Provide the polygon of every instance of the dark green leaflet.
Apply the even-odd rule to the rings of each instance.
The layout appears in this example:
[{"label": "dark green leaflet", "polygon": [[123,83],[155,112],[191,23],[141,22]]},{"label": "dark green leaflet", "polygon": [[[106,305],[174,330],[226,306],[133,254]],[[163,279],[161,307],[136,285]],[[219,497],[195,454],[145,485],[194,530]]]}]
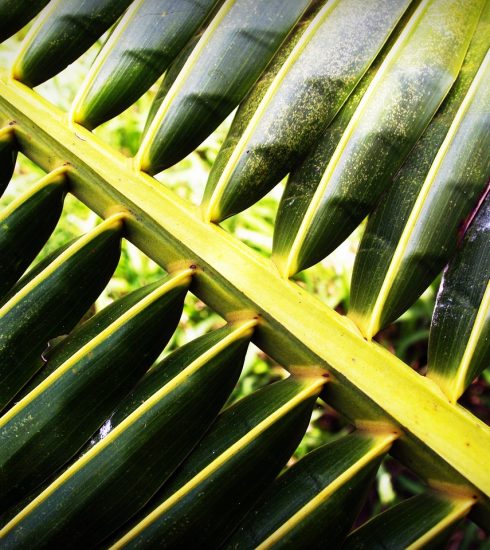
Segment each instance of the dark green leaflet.
[{"label": "dark green leaflet", "polygon": [[278,210],[274,229],[273,244],[273,259],[284,277],[289,275],[289,255],[308,209],[309,205],[313,198],[318,184],[332,157],[338,144],[361,100],[383,62],[418,5],[414,2],[403,17],[378,56],[347,100],[338,114],[319,140],[317,145],[313,147],[302,163],[289,176]]},{"label": "dark green leaflet", "polygon": [[356,432],[327,445],[315,449],[286,471],[274,482],[243,520],[237,530],[226,543],[225,547],[230,549],[247,548],[283,548],[304,547],[313,548],[338,547],[344,539],[361,508],[372,479],[383,456],[389,449],[394,434],[373,434]]},{"label": "dark green leaflet", "polygon": [[0,485],[7,488],[0,496],[0,509],[12,505],[25,496],[64,464],[91,436],[155,360],[170,338],[178,323],[190,277],[189,271],[153,284],[134,292],[109,306],[77,329],[54,350],[45,367],[29,384],[22,400],[0,419],[0,436],[2,443],[0,450]]},{"label": "dark green leaflet", "polygon": [[90,233],[76,242],[35,278],[0,308],[0,410],[6,405],[43,364],[42,353],[48,341],[63,334],[67,334],[77,323],[106,285],[116,267],[120,253],[120,241],[122,234],[121,216],[107,220]]},{"label": "dark green leaflet", "polygon": [[316,189],[296,235],[283,258],[276,258],[285,276],[289,276],[319,261],[339,245],[375,205],[380,195],[389,185],[393,176],[427,125],[457,77],[468,46],[477,24],[484,1],[478,0],[462,3],[457,0],[424,0],[409,21],[368,88],[352,117],[329,163],[316,182]]},{"label": "dark green leaflet", "polygon": [[11,179],[14,170],[17,157],[17,149],[12,128],[9,126],[0,130],[0,195],[1,197]]},{"label": "dark green leaflet", "polygon": [[27,268],[44,245],[54,229],[60,217],[66,192],[65,177],[63,171],[56,171],[42,180],[36,188],[26,194],[10,205],[8,209],[0,214],[0,271],[2,275],[0,282],[0,298],[4,297],[5,293],[10,290]]},{"label": "dark green leaflet", "polygon": [[131,0],[52,0],[36,21],[24,41],[20,53],[13,66],[12,71],[13,77],[32,87],[42,83],[58,73],[75,60],[95,42],[117,19],[131,2]]},{"label": "dark green leaflet", "polygon": [[456,497],[452,498],[448,495],[433,493],[428,492],[406,500],[375,517],[352,533],[346,540],[342,547],[347,550],[370,550],[374,549],[393,550],[398,550],[417,543],[417,547],[423,547],[436,548],[446,541],[454,528],[454,524],[468,512],[473,502],[472,498]]},{"label": "dark green leaflet", "polygon": [[[271,62],[271,64],[260,78],[249,94],[262,98],[262,93],[259,89],[266,87],[270,82],[282,63],[283,58],[289,53],[303,32],[305,27],[314,15],[321,8],[322,0],[314,0],[306,11],[303,17],[287,38]],[[144,134],[146,133],[162,102],[182,69],[197,43],[202,36],[202,32],[192,38],[183,49],[169,68],[153,101],[145,125]],[[245,128],[234,122],[234,130],[239,134]],[[247,99],[242,103],[250,106],[251,100]]]},{"label": "dark green leaflet", "polygon": [[206,188],[203,207],[206,219],[219,221],[249,207],[276,185],[303,157],[316,142],[375,58],[411,0],[372,0],[368,8],[357,0],[338,0],[333,2],[327,2],[306,27],[295,31],[293,48],[287,43],[285,53],[280,50],[268,72],[250,93],[246,101],[240,106],[227,138],[212,169]]},{"label": "dark green leaflet", "polygon": [[466,233],[461,247],[451,261],[443,276],[432,320],[429,342],[428,376],[435,380],[452,401],[457,401],[468,385],[490,364],[490,314],[489,310],[490,294],[489,284],[490,264],[490,196],[487,197]]},{"label": "dark green leaflet", "polygon": [[193,50],[203,33],[201,33],[190,40],[173,62],[168,69],[151,105],[150,109],[148,113],[143,134],[144,136],[146,134],[165,97],[172,86]]},{"label": "dark green leaflet", "polygon": [[78,548],[93,547],[126,521],[146,503],[189,452],[211,423],[230,394],[239,376],[247,346],[255,321],[246,321],[222,329],[184,346],[166,358],[160,366],[152,369],[103,427],[100,440],[91,447],[23,510],[1,530],[3,548],[56,546]]},{"label": "dark green leaflet", "polygon": [[323,378],[297,379],[292,377],[266,387],[246,397],[223,411],[193,452],[158,495],[138,517],[133,528],[111,548],[152,548],[156,545],[165,548],[218,547],[231,532],[246,512],[268,484],[274,479],[291,455],[306,429],[316,397],[324,380]]},{"label": "dark green leaflet", "polygon": [[50,253],[30,268],[20,279],[3,297],[0,301],[0,308],[11,298],[20,291],[20,289],[26,285],[49,265],[53,261],[78,239],[75,238]]},{"label": "dark green leaflet", "polygon": [[[490,145],[490,53],[487,53],[426,176],[415,198],[409,197],[413,202],[411,211],[395,242],[394,250],[386,265],[381,287],[372,293],[372,309],[363,317],[352,312],[351,316],[368,338],[372,337],[379,329],[395,319],[408,308],[427,287],[444,267],[456,248],[460,226],[476,205],[490,178],[490,159],[488,152]],[[401,192],[390,195],[389,200],[399,203]]]},{"label": "dark green leaflet", "polygon": [[0,43],[9,37],[12,36],[23,27],[47,4],[49,0],[31,0],[27,1],[17,0],[0,0]]},{"label": "dark green leaflet", "polygon": [[154,174],[178,162],[199,145],[232,111],[247,94],[308,5],[310,0],[297,0],[291,3],[280,0],[226,0],[209,24],[165,97],[144,138],[136,159],[137,166],[148,173]]},{"label": "dark green leaflet", "polygon": [[93,128],[120,113],[132,104],[160,77],[201,24],[218,0],[140,0],[133,3],[114,31],[98,55],[80,90],[72,108],[73,120],[89,128]]},{"label": "dark green leaflet", "polygon": [[[384,281],[388,267],[394,254],[413,207],[433,162],[444,140],[456,114],[484,58],[490,44],[489,38],[490,28],[490,2],[487,2],[464,62],[458,78],[443,104],[414,148],[410,156],[398,173],[390,190],[370,216],[356,259],[352,280],[350,316],[362,327],[366,325]],[[405,290],[406,304],[410,305],[435,275],[422,278],[422,286],[413,284],[413,290]],[[461,220],[457,219],[458,225]]]}]

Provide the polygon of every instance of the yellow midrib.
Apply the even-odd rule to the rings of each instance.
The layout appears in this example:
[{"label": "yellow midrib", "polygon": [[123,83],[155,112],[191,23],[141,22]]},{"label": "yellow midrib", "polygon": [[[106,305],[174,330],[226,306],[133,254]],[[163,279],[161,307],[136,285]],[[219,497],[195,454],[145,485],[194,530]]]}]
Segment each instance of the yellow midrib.
[{"label": "yellow midrib", "polygon": [[290,69],[298,60],[301,54],[323,23],[325,19],[339,2],[339,0],[329,0],[309,24],[272,81],[240,138],[217,183],[214,191],[209,201],[205,206],[203,214],[203,218],[205,222],[214,221],[214,218],[220,214],[214,211],[222,197],[227,184],[239,161],[246,146],[256,129],[263,114],[266,110]]},{"label": "yellow midrib", "polygon": [[310,384],[297,394],[284,405],[280,407],[264,420],[257,425],[222,453],[195,476],[149,514],[139,523],[112,546],[110,550],[115,550],[121,548],[159,518],[163,514],[207,478],[215,472],[224,464],[288,412],[304,401],[308,398],[313,396],[325,382],[325,378],[313,379]]},{"label": "yellow midrib", "polygon": [[377,457],[387,452],[398,435],[391,433],[382,435],[376,434],[374,438],[373,446],[358,460],[341,474],[332,482],[323,489],[305,505],[296,512],[275,531],[270,535],[258,546],[256,550],[265,550],[272,547],[286,536],[292,530],[303,521],[346,483]]},{"label": "yellow midrib", "polygon": [[184,65],[178,76],[171,86],[163,100],[149,128],[144,137],[140,147],[134,159],[134,165],[135,169],[141,171],[143,159],[151,147],[161,125],[173,101],[186,81],[187,77],[198,61],[199,57],[217,28],[236,2],[236,0],[226,0],[206,29],[194,48]]},{"label": "yellow midrib", "polygon": [[184,370],[153,394],[114,428],[105,438],[101,440],[82,456],[43,491],[0,530],[0,538],[5,536],[61,486],[72,477],[137,421],[157,403],[170,393],[221,351],[231,343],[242,337],[246,337],[257,324],[256,318],[239,324],[236,330],[232,332],[190,364]]},{"label": "yellow midrib", "polygon": [[401,264],[404,258],[411,237],[416,227],[428,196],[437,178],[438,173],[449,151],[464,118],[473,101],[490,61],[490,52],[488,52],[455,116],[446,136],[431,166],[404,228],[385,276],[370,317],[366,332],[366,338],[371,339],[379,328],[382,310],[387,300],[398,273]]},{"label": "yellow midrib", "polygon": [[292,276],[297,268],[298,255],[307,235],[326,190],[329,182],[349,142],[370,99],[374,94],[379,82],[383,79],[391,67],[392,62],[406,45],[412,33],[423,18],[427,5],[434,0],[423,0],[402,31],[396,42],[389,52],[367,89],[349,122],[322,177],[303,218],[288,255],[282,274],[286,278]]},{"label": "yellow midrib", "polygon": [[0,419],[0,429],[2,428],[53,384],[57,380],[73,367],[78,362],[111,336],[125,324],[143,311],[151,304],[175,288],[185,284],[187,279],[191,278],[193,271],[191,268],[178,273],[135,304],[115,321],[89,341],[70,357],[5,414]]}]

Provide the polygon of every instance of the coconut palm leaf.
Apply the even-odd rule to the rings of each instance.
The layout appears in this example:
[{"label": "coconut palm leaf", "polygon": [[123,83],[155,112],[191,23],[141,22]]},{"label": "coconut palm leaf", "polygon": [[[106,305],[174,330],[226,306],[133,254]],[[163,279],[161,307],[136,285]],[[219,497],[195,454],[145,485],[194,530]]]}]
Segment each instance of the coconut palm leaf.
[{"label": "coconut palm leaf", "polygon": [[459,72],[467,49],[480,15],[484,2],[467,3],[463,6],[460,2],[425,1],[420,4],[377,72],[352,116],[326,168],[316,180],[316,190],[303,215],[301,224],[289,247],[282,271],[287,277],[314,264],[336,248],[355,228],[376,204],[382,193],[388,188],[390,181],[428,124],[451,87]]},{"label": "coconut palm leaf", "polygon": [[136,159],[137,166],[146,172],[153,174],[176,163],[203,141],[231,112],[248,92],[308,5],[308,0],[299,0],[295,2],[285,2],[278,0],[259,2],[252,0],[226,0],[211,21],[189,56],[178,76],[169,89],[146,133]]},{"label": "coconut palm leaf", "polygon": [[[419,157],[433,155],[432,163],[423,172],[414,155],[401,171],[385,201],[370,219],[353,276],[352,309],[350,314],[367,337],[371,338],[379,329],[395,319],[416,300],[442,269],[455,250],[461,221],[469,215],[483,192],[490,177],[490,163],[485,152],[490,142],[488,130],[490,68],[490,56],[487,52],[465,95],[464,90],[480,56],[470,57],[466,79],[453,89],[454,96],[442,107],[440,115],[428,129],[417,151]],[[383,226],[386,233],[387,221],[395,218],[394,211],[401,214],[400,221],[385,235],[379,227]],[[367,269],[373,269],[378,276],[367,281],[365,275]],[[483,43],[477,44],[479,53],[489,45],[485,33]],[[441,126],[452,121],[443,140]],[[381,254],[377,254],[376,241],[385,243]]]},{"label": "coconut palm leaf", "polygon": [[[179,358],[169,357],[172,374],[163,384],[153,369],[131,397],[131,405],[123,402],[120,410],[116,410],[115,416],[125,415],[113,424],[111,419],[104,430],[106,435],[95,444],[40,493],[28,506],[7,523],[2,531],[3,543],[7,548],[27,545],[36,547],[55,544],[70,544],[76,532],[77,546],[93,545],[101,541],[139,509],[149,499],[189,452],[217,414],[237,380],[243,356],[243,340],[250,336],[254,323],[246,322],[228,334],[203,353],[201,341],[201,356],[191,361],[192,353],[183,348],[177,352]],[[182,400],[190,405],[182,411]],[[40,526],[43,530],[43,537],[39,537]]]},{"label": "coconut palm leaf", "polygon": [[412,498],[396,506],[377,516],[351,534],[344,543],[343,548],[350,549],[386,548],[392,550],[400,548],[411,548],[436,547],[446,542],[455,523],[461,519],[472,504],[472,495],[452,495],[430,492]]},{"label": "coconut palm leaf", "polygon": [[8,126],[0,130],[0,164],[1,168],[0,175],[0,196],[2,195],[12,176],[17,158],[17,148],[15,144],[15,140],[14,133],[11,126]]},{"label": "coconut palm leaf", "polygon": [[[32,23],[13,65],[1,67],[0,81],[0,190],[9,186],[0,220],[0,381],[0,481],[0,544],[2,548],[199,547],[255,548],[312,546],[405,548],[443,544],[464,517],[490,530],[490,428],[455,400],[488,363],[488,165],[488,0],[457,0],[314,0],[134,1],[52,0]],[[430,335],[428,378],[369,338],[408,307],[446,265]],[[288,277],[326,256],[370,213],[370,218],[357,260],[349,316],[339,314]],[[237,106],[237,116],[213,170],[202,211],[151,176],[189,154]],[[291,170],[276,220],[272,262],[214,223],[254,202]],[[165,69],[166,74],[149,114],[140,149],[133,160],[118,152],[89,130],[133,103]],[[155,261],[169,274],[115,301],[93,315],[93,306],[117,267],[124,238]],[[62,111],[32,89],[76,59],[115,24],[70,109]],[[375,517],[363,504],[386,454],[416,475],[421,495],[404,500]],[[296,460],[291,458],[319,401],[340,412],[351,431]],[[284,378],[238,399],[236,388],[250,341],[289,372]],[[175,337],[158,360],[179,321],[189,291],[223,318],[213,330],[179,347]],[[94,229],[42,250],[39,263],[34,259],[54,231],[67,195],[76,198],[103,219]],[[0,2],[0,37],[12,34],[40,11],[45,2]],[[19,152],[48,174],[13,201],[18,172],[9,184]],[[157,7],[166,17],[148,18]]]},{"label": "coconut palm leaf", "polygon": [[297,445],[307,425],[315,399],[325,381],[322,376],[292,377],[264,388],[245,398],[223,411],[199,445],[163,489],[157,507],[150,506],[151,511],[114,544],[111,548],[134,547],[154,547],[155,543],[167,548],[182,547],[193,544],[214,546],[221,544],[265,487],[280,471]]},{"label": "coconut palm leaf", "polygon": [[0,374],[2,385],[0,408],[5,407],[8,403],[29,379],[43,364],[42,353],[50,339],[69,332],[77,323],[106,285],[114,270],[119,259],[122,224],[121,216],[117,215],[106,220],[91,233],[82,238],[60,255],[57,259],[13,296],[0,309]]},{"label": "coconut palm leaf", "polygon": [[66,194],[66,184],[65,173],[66,169],[62,167],[43,178],[34,189],[28,191],[26,195],[20,197],[0,214],[0,223],[3,229],[0,235],[0,268],[2,272],[2,279],[0,283],[0,294],[1,298],[13,286],[24,272],[47,241],[58,221],[62,212],[64,198]]},{"label": "coconut palm leaf", "polygon": [[2,0],[0,3],[0,41],[3,41],[7,38],[13,35],[31,20],[50,0],[35,0],[28,2],[20,2],[17,0]]},{"label": "coconut palm leaf", "polygon": [[[190,279],[190,269],[164,282],[157,282],[131,294],[108,307],[73,332],[50,355],[46,365],[28,385],[21,400],[2,417],[0,424],[2,447],[0,453],[2,485],[8,488],[1,497],[2,507],[11,505],[28,494],[66,462],[80,448],[111,413],[119,402],[152,364],[170,338],[179,320],[184,298]],[[36,455],[35,464],[29,459]]]},{"label": "coconut palm leaf", "polygon": [[488,195],[466,233],[461,248],[452,260],[443,277],[433,316],[429,344],[429,365],[428,376],[435,380],[452,401],[457,401],[469,384],[488,366],[490,349],[489,318],[490,289],[489,285],[490,261],[489,241],[490,219],[490,201]]},{"label": "coconut palm leaf", "polygon": [[12,67],[12,73],[15,78],[31,86],[35,86],[47,80],[66,67],[88,49],[118,18],[132,0],[51,0],[37,19],[24,40],[21,50]]},{"label": "coconut palm leaf", "polygon": [[291,547],[296,544],[317,547],[323,543],[335,548],[341,544],[350,529],[364,502],[364,498],[369,486],[369,480],[376,471],[382,457],[396,437],[395,433],[365,433],[359,432],[346,436],[335,442],[318,448],[307,455],[277,479],[245,518],[243,522],[226,544],[226,548],[240,548],[245,545],[251,548],[270,548]]},{"label": "coconut palm leaf", "polygon": [[[194,0],[140,0],[132,4],[98,55],[77,95],[72,108],[72,119],[88,128],[93,128],[118,114],[131,105],[160,77],[193,34],[202,23],[218,0],[208,0],[201,2]],[[166,19],[162,26],[162,18]]]},{"label": "coconut palm leaf", "polygon": [[209,220],[219,221],[250,206],[279,182],[318,139],[374,59],[408,5],[408,1],[372,2],[369,11],[358,0],[349,0],[341,2],[327,2],[317,14],[293,35],[290,45],[273,64],[270,75],[266,73],[256,87],[242,105],[211,172],[204,196],[205,217]]}]

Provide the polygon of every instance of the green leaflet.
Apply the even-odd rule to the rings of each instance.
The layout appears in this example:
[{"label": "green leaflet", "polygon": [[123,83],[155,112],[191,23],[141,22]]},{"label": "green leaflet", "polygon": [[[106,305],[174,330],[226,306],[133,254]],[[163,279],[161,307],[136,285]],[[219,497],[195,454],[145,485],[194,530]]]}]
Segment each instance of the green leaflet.
[{"label": "green leaflet", "polygon": [[205,336],[181,348],[169,356],[157,367],[152,368],[141,382],[123,402],[102,428],[99,440],[7,524],[0,532],[2,548],[70,547],[76,542],[77,547],[93,547],[126,521],[146,503],[189,452],[211,423],[228,397],[238,379],[249,339],[256,321],[252,320],[238,323]]},{"label": "green leaflet", "polygon": [[78,239],[75,238],[56,249],[31,267],[9,291],[4,295],[0,301],[0,308],[13,297],[17,293],[48,266],[62,253]]},{"label": "green leaflet", "polygon": [[[360,325],[366,325],[386,276],[387,270],[424,182],[438,152],[445,139],[458,110],[484,58],[490,44],[490,2],[487,2],[457,80],[443,104],[414,148],[410,156],[398,173],[390,190],[370,216],[355,262],[351,288],[351,306],[349,314]],[[416,298],[410,292],[407,303]]]},{"label": "green leaflet", "polygon": [[23,27],[47,4],[49,0],[35,0],[27,1],[15,0],[0,0],[0,43],[13,35]]},{"label": "green leaflet", "polygon": [[63,465],[91,436],[155,360],[170,338],[178,323],[192,271],[188,269],[175,275],[134,292],[109,306],[77,329],[54,350],[46,365],[28,385],[28,390],[20,401],[0,419],[0,485],[5,488],[0,497],[0,508],[11,506],[26,495]]},{"label": "green leaflet", "polygon": [[436,548],[438,544],[444,543],[458,520],[465,516],[475,501],[470,497],[448,495],[429,492],[409,499],[389,509],[371,520],[353,532],[346,540],[342,548],[346,550],[371,550],[376,549],[391,550],[423,548]]},{"label": "green leaflet", "polygon": [[[458,0],[423,0],[408,22],[367,89],[344,132],[327,166],[317,176],[313,173],[307,176],[316,178],[314,183],[305,183],[306,187],[316,186],[305,212],[301,211],[301,223],[295,235],[288,235],[289,248],[274,255],[283,276],[290,276],[322,259],[347,237],[375,205],[380,196],[427,125],[452,85],[458,74],[485,0],[471,0],[464,3]],[[296,216],[294,203],[289,203],[291,219]],[[301,193],[302,180],[296,177],[297,193]]]},{"label": "green leaflet", "polygon": [[373,64],[369,68],[342,108],[316,145],[305,158],[303,162],[290,174],[279,205],[274,228],[273,245],[273,260],[284,277],[289,276],[288,258],[289,252],[303,223],[303,219],[314,196],[317,186],[317,182],[322,176],[338,144],[362,98],[389,52],[416,8],[415,2],[406,12]]},{"label": "green leaflet", "polygon": [[0,299],[8,292],[24,272],[47,241],[58,221],[62,211],[66,188],[65,167],[56,170],[42,179],[34,188],[10,204],[8,208],[0,214]]},{"label": "green leaflet", "polygon": [[18,56],[12,67],[12,74],[14,78],[32,87],[42,83],[58,73],[74,61],[94,43],[119,17],[132,0],[52,0],[36,20],[24,41]]},{"label": "green leaflet", "polygon": [[307,378],[290,378],[266,387],[244,398],[222,412],[207,434],[159,494],[138,517],[134,526],[110,548],[154,548],[157,543],[160,548],[185,548],[200,547],[217,548],[230,533],[263,490],[275,477],[290,457],[300,440],[308,424],[314,402],[325,380],[319,375]]},{"label": "green leaflet", "polygon": [[[261,89],[267,87],[270,83],[274,75],[279,69],[283,61],[288,55],[303,32],[305,27],[314,15],[321,8],[323,0],[313,0],[298,23],[293,29],[283,43],[267,68],[252,89],[245,102],[250,106],[251,101],[250,96],[261,98],[262,94]],[[176,79],[195,46],[202,36],[202,32],[195,35],[187,44],[172,64],[166,74],[151,106],[146,123],[144,133],[146,133],[151,123],[167,93]],[[238,125],[236,120],[233,127],[237,134],[241,133],[245,126]],[[245,123],[244,117],[240,117],[240,120]]]},{"label": "green leaflet", "polygon": [[356,518],[364,502],[367,491],[383,456],[389,449],[396,436],[392,433],[375,434],[356,432],[334,442],[315,449],[286,471],[273,483],[245,517],[242,523],[225,545],[227,549],[252,548],[315,548],[320,547],[337,548],[341,544]]},{"label": "green leaflet", "polygon": [[9,402],[42,365],[42,353],[49,340],[67,333],[73,328],[95,300],[108,282],[118,262],[120,251],[120,242],[122,231],[122,215],[117,215],[105,221],[90,233],[81,238],[64,252],[50,265],[27,284],[14,296],[0,308],[0,410]]},{"label": "green leaflet", "polygon": [[309,0],[297,0],[291,3],[280,0],[226,0],[209,24],[169,90],[145,135],[135,160],[137,167],[146,172],[154,174],[178,162],[194,149],[224,120],[246,95],[309,4]]},{"label": "green leaflet", "polygon": [[[490,122],[490,53],[487,53],[450,127],[444,140],[433,161],[422,185],[415,179],[418,188],[415,194],[409,189],[411,208],[404,224],[397,227],[398,232],[391,236],[391,253],[384,265],[384,274],[377,281],[380,286],[375,287],[370,278],[363,277],[361,269],[372,265],[366,245],[365,259],[354,279],[357,286],[369,285],[364,295],[354,293],[350,315],[367,338],[372,338],[380,328],[393,321],[415,301],[442,269],[456,249],[460,224],[471,212],[485,188],[490,177],[490,159],[488,152],[490,145],[490,134],[488,130]],[[400,199],[405,193],[398,180],[396,186],[385,202],[395,201],[398,216]],[[375,218],[373,224],[389,224],[391,219],[383,215],[381,222]],[[390,214],[396,208],[391,205]]]},{"label": "green leaflet", "polygon": [[428,368],[428,376],[436,382],[452,402],[456,402],[470,383],[488,366],[490,357],[490,285],[489,281],[490,265],[490,196],[487,197],[466,233],[462,245],[444,273],[433,316],[429,341]]},{"label": "green leaflet", "polygon": [[[150,369],[135,389],[120,404],[107,422],[96,435],[91,442],[91,446],[104,438],[109,430],[113,430],[129,415],[139,407],[142,402],[148,399],[162,387],[169,383],[188,365],[194,365],[200,368],[210,362],[206,368],[214,369],[213,365],[224,365],[232,363],[232,367],[227,367],[236,374],[241,370],[245,354],[255,323],[250,321],[231,323],[198,338],[176,350],[159,363]],[[216,374],[218,376],[222,367],[218,367]]]},{"label": "green leaflet", "polygon": [[166,72],[149,110],[142,135],[146,135],[154,118],[159,110],[160,106],[168,92],[172,86],[193,50],[202,35],[202,33],[191,38],[172,63]]},{"label": "green leaflet", "polygon": [[331,0],[319,11],[306,28],[297,33],[294,47],[278,53],[279,58],[268,72],[274,72],[273,76],[266,75],[252,91],[237,113],[229,133],[210,174],[203,200],[204,218],[209,221],[219,221],[243,210],[253,204],[277,184],[305,155],[331,121],[378,53],[411,0],[372,0],[368,8],[357,0]]},{"label": "green leaflet", "polygon": [[72,108],[72,119],[90,129],[117,115],[132,104],[158,79],[203,22],[218,0],[136,0],[128,10],[98,55],[78,93]]},{"label": "green leaflet", "polygon": [[7,127],[0,129],[0,195],[1,197],[11,179],[14,170],[17,157],[17,149],[13,130],[11,126],[7,126]]}]

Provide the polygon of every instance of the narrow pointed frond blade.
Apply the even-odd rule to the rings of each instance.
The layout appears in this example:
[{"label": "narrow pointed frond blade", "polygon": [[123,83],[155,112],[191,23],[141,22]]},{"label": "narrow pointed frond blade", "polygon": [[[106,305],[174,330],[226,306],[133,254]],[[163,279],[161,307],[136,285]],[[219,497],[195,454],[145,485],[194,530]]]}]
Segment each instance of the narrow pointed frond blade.
[{"label": "narrow pointed frond blade", "polygon": [[75,242],[78,238],[75,238],[54,250],[30,268],[20,279],[2,298],[0,302],[0,308],[6,303],[25,286],[33,279],[36,277],[45,269],[61,254]]},{"label": "narrow pointed frond blade", "polygon": [[396,435],[388,433],[380,434],[356,432],[312,451],[281,475],[271,486],[247,515],[236,531],[226,543],[224,548],[269,548],[318,547],[322,544],[335,549],[341,544],[356,518],[364,502],[367,491],[383,456],[389,449]]},{"label": "narrow pointed frond blade", "polygon": [[254,0],[226,0],[206,29],[165,97],[144,138],[135,162],[143,171],[154,174],[178,162],[199,145],[233,110],[249,91],[308,5],[309,0],[297,0],[291,3],[280,0],[269,0],[265,3]]},{"label": "narrow pointed frond blade", "polygon": [[111,548],[153,548],[155,543],[164,548],[205,546],[215,548],[219,546],[240,520],[264,489],[276,476],[292,454],[307,427],[315,399],[325,379],[321,377],[302,379],[290,378],[266,387],[244,398],[222,412],[210,430],[160,493],[144,511],[147,515],[140,514],[134,526],[114,544]]},{"label": "narrow pointed frond blade", "polygon": [[366,91],[375,77],[383,63],[416,9],[417,4],[413,3],[405,13],[374,62],[369,68],[340,111],[315,145],[306,156],[301,164],[294,169],[289,176],[279,205],[274,228],[272,258],[284,278],[292,275],[291,266],[292,257],[290,252],[296,240],[311,202],[314,198],[318,183],[326,169],[352,117],[359,105]]},{"label": "narrow pointed frond blade", "polygon": [[229,134],[213,166],[204,195],[203,205],[206,220],[219,221],[243,210],[256,202],[279,182],[316,142],[379,52],[410,2],[406,0],[387,1],[379,0],[370,3],[369,9],[357,0],[327,2],[310,22],[287,55],[278,52],[280,61],[274,63],[271,69],[276,74],[263,76],[269,83],[259,82],[238,111]]},{"label": "narrow pointed frond blade", "polygon": [[113,430],[127,417],[161,388],[172,381],[183,370],[184,366],[194,364],[199,368],[207,364],[209,369],[217,368],[217,374],[226,364],[232,373],[230,380],[241,370],[244,356],[255,324],[249,320],[243,323],[232,323],[210,333],[202,336],[176,350],[148,371],[135,389],[119,405],[106,423],[91,441],[91,446],[105,438],[108,432]]},{"label": "narrow pointed frond blade", "polygon": [[[321,7],[321,2],[313,2],[312,8],[306,10],[304,15],[288,36],[281,46],[268,67],[254,86],[249,95],[258,95],[259,99],[262,97],[261,88],[270,84],[274,75],[279,69],[285,59],[301,36],[306,26],[314,15]],[[164,99],[198,42],[202,36],[202,31],[193,37],[186,45],[169,68],[163,80],[152,104],[148,115],[144,131],[145,135],[150,126]],[[239,127],[235,121],[233,128],[235,132],[240,133],[244,130],[245,125]],[[248,96],[244,103],[251,104]],[[239,117],[245,124],[244,117]]]},{"label": "narrow pointed frond blade", "polygon": [[194,35],[176,57],[167,70],[150,107],[143,132],[143,136],[145,136],[149,129],[155,117],[159,110],[161,105],[168,93],[184,66],[202,35],[202,33],[200,33],[195,36]]},{"label": "narrow pointed frond blade", "polygon": [[5,489],[0,497],[0,505],[3,509],[13,505],[66,463],[100,426],[158,356],[170,338],[180,318],[184,299],[190,280],[190,269],[167,279],[136,291],[109,306],[77,329],[58,346],[49,357],[46,365],[29,384],[21,400],[0,419],[0,437],[2,441],[0,452],[0,482]]},{"label": "narrow pointed frond blade", "polygon": [[237,323],[204,336],[172,353],[159,365],[152,368],[104,425],[96,442],[10,521],[0,532],[3,547],[36,546],[65,547],[72,544],[74,532],[77,537],[77,546],[92,547],[97,545],[138,511],[154,494],[185,457],[208,428],[229,396],[239,376],[249,340],[256,322],[252,320]]},{"label": "narrow pointed frond blade", "polygon": [[78,240],[1,307],[0,312],[0,410],[4,407],[28,381],[43,364],[42,354],[49,340],[58,337],[71,331],[103,290],[115,270],[120,254],[120,241],[122,234],[122,223],[121,216],[116,216],[105,221],[94,230]]},{"label": "narrow pointed frond blade", "polygon": [[75,100],[72,110],[72,120],[91,129],[117,115],[135,102],[163,73],[203,22],[218,0],[140,0],[132,5],[113,32],[110,38],[99,53],[84,82]]},{"label": "narrow pointed frond blade", "polygon": [[318,175],[313,174],[315,190],[287,256],[282,271],[289,276],[319,261],[331,252],[353,231],[376,204],[380,196],[389,186],[393,177],[435,113],[457,77],[484,4],[484,0],[474,0],[463,4],[457,0],[423,0],[408,22],[367,89],[344,132],[326,168]]},{"label": "narrow pointed frond blade", "polygon": [[17,148],[13,131],[11,127],[7,126],[8,127],[0,129],[0,196],[2,196],[13,175],[14,170],[17,157]]},{"label": "narrow pointed frond blade", "polygon": [[27,2],[16,0],[0,0],[0,41],[1,43],[21,29],[38,14],[50,0],[34,0]]},{"label": "narrow pointed frond blade", "polygon": [[368,550],[380,548],[388,550],[397,550],[401,548],[414,548],[434,547],[445,542],[458,521],[466,515],[475,501],[470,497],[448,495],[428,492],[409,499],[393,507],[374,518],[353,532],[346,540],[342,548],[347,550]]},{"label": "narrow pointed frond blade", "polygon": [[[350,315],[368,339],[374,336],[378,330],[393,321],[411,305],[431,283],[455,251],[461,224],[477,204],[490,178],[490,159],[488,152],[490,145],[490,53],[487,53],[441,145],[421,186],[415,190],[407,185],[405,180],[396,182],[386,202],[393,201],[394,205],[384,211],[397,216],[401,199],[406,192],[412,207],[404,225],[397,226],[398,232],[391,235],[392,253],[384,267],[384,277],[379,279],[382,285],[376,289],[371,278],[354,277],[358,286],[366,284],[368,288],[359,307],[355,305],[358,298],[354,293],[353,309]],[[384,216],[381,220],[375,216],[373,224],[383,224],[393,231],[390,218]],[[372,263],[368,257],[364,259],[371,267]],[[356,313],[356,308],[365,312],[361,315]],[[372,239],[370,232],[366,238]],[[370,253],[366,247],[366,257]]]},{"label": "narrow pointed frond blade", "polygon": [[371,214],[356,257],[351,286],[351,302],[349,314],[366,331],[373,308],[386,276],[387,270],[421,189],[437,154],[443,143],[458,111],[488,50],[490,43],[490,3],[487,2],[456,82],[442,105],[397,175],[390,190]]},{"label": "narrow pointed frond blade", "polygon": [[44,178],[32,189],[12,203],[0,215],[0,298],[4,297],[5,293],[15,284],[44,245],[54,229],[60,217],[66,192],[66,181],[63,169],[49,174]]},{"label": "narrow pointed frond blade", "polygon": [[435,380],[452,402],[457,401],[467,387],[490,364],[490,196],[487,197],[466,233],[462,245],[444,273],[433,316],[429,341],[428,368],[428,376]]},{"label": "narrow pointed frond blade", "polygon": [[14,78],[32,87],[42,83],[59,73],[88,49],[118,18],[132,1],[130,0],[52,0],[38,17],[24,41],[19,54],[13,65],[12,74]]}]

